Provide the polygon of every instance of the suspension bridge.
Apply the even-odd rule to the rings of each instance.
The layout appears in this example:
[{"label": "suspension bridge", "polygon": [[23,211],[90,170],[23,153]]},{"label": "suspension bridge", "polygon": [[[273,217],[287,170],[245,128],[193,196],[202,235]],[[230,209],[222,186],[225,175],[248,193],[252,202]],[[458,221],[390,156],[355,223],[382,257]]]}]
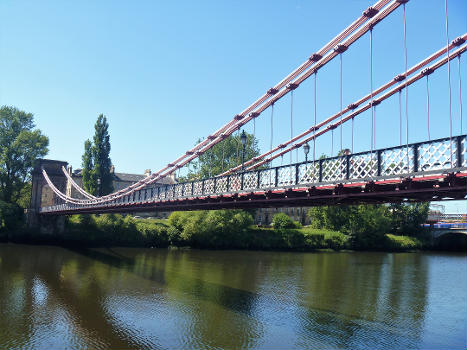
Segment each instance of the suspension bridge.
[{"label": "suspension bridge", "polygon": [[[42,216],[51,216],[86,213],[131,212],[157,210],[180,210],[308,206],[368,203],[380,203],[464,199],[467,194],[467,139],[463,132],[461,56],[467,49],[467,33],[450,37],[447,4],[446,0],[445,5],[446,38],[445,45],[412,66],[407,65],[406,13],[410,5],[409,0],[379,0],[365,11],[346,28],[319,50],[309,56],[306,61],[223,126],[166,166],[132,185],[108,195],[97,197],[88,193],[75,182],[66,169],[66,163],[41,160],[33,171],[32,207]],[[240,134],[240,130],[249,123],[255,128],[256,119],[271,116],[271,141],[269,150],[215,176],[199,180],[160,186],[160,180],[183,168],[203,155],[208,155],[215,145],[221,145],[231,135]],[[387,77],[386,82],[380,86],[373,86],[373,31],[376,25],[397,11],[402,15],[404,56],[399,75]],[[369,36],[369,93],[343,106],[342,59],[348,49],[364,36]],[[317,113],[316,78],[318,71],[334,59],[339,59],[339,111],[319,121]],[[399,132],[397,144],[387,148],[376,148],[375,108],[393,96],[399,96],[399,115],[391,117],[398,122]],[[409,143],[408,91],[411,86],[426,80],[426,117],[427,138],[423,142]],[[313,120],[307,129],[293,134],[294,93],[308,79],[312,79],[315,86]],[[447,65],[449,108],[444,115],[430,115],[430,77]],[[273,145],[272,126],[275,104],[286,95],[290,95],[290,139],[277,145]],[[354,153],[354,122],[367,110],[370,114],[369,150]],[[316,141],[328,134],[332,137],[331,154],[334,154],[334,137],[341,139],[339,156],[317,157]],[[430,139],[430,118],[443,119],[449,126],[449,134],[442,138]],[[452,94],[451,64],[458,61],[459,97]],[[46,186],[53,190],[53,205],[42,205],[42,189]],[[307,158],[304,162],[292,163],[292,152],[302,148]],[[274,159],[290,154],[290,164],[272,167]],[[343,142],[343,124],[349,124],[350,142],[347,146]],[[81,198],[74,198],[66,194],[66,185],[75,187]],[[451,104],[454,98],[459,98],[460,112],[454,113]],[[460,131],[453,130],[453,117],[460,117]],[[402,103],[405,99],[405,112]]]}]

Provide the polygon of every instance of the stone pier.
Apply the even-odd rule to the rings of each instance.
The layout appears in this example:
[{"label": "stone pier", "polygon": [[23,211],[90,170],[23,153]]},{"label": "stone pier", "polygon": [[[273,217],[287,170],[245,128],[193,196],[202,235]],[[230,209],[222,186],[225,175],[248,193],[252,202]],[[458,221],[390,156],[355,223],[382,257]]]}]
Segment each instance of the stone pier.
[{"label": "stone pier", "polygon": [[32,183],[30,208],[26,210],[27,224],[30,229],[35,229],[39,230],[41,234],[48,234],[53,235],[63,233],[65,228],[65,216],[48,216],[40,215],[40,208],[44,206],[49,206],[63,202],[56,196],[46,182],[42,174],[42,169],[45,169],[51,181],[61,192],[66,193],[67,179],[60,168],[63,166],[67,169],[68,162],[44,159],[37,159],[32,172]]}]

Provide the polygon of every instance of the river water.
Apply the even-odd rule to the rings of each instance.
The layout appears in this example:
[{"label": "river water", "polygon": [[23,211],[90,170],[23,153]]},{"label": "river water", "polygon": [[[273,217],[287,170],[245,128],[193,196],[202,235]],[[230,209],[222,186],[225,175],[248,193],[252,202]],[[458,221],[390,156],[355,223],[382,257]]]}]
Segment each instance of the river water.
[{"label": "river water", "polygon": [[308,253],[177,250],[121,248],[103,249],[75,249],[47,246],[0,244],[0,349],[126,348],[175,349],[401,349],[466,349],[467,319],[467,257],[460,254],[425,253]]}]

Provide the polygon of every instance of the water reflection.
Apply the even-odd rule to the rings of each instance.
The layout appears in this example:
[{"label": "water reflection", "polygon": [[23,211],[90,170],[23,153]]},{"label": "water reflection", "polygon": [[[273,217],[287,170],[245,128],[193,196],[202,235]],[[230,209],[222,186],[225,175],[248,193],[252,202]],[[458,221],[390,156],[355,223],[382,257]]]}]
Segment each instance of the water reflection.
[{"label": "water reflection", "polygon": [[465,256],[420,253],[404,254],[369,253],[323,253],[309,254],[225,251],[175,251],[152,249],[68,249],[56,247],[0,244],[0,348],[138,348],[392,348],[464,348],[466,344],[467,286],[467,261]]}]

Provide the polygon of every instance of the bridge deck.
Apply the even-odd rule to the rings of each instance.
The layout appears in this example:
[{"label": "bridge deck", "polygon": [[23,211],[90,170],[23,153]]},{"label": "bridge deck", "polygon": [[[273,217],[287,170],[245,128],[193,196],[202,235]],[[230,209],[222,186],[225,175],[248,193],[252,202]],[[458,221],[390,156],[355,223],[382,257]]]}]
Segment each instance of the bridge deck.
[{"label": "bridge deck", "polygon": [[466,134],[451,139],[447,138],[366,152],[271,168],[262,169],[190,182],[160,187],[149,186],[130,194],[103,204],[90,203],[86,204],[63,203],[41,209],[41,214],[48,215],[84,213],[129,212],[159,210],[184,210],[294,206],[312,206],[342,204],[375,203],[410,201],[425,201],[449,199],[463,199],[467,194]]}]

